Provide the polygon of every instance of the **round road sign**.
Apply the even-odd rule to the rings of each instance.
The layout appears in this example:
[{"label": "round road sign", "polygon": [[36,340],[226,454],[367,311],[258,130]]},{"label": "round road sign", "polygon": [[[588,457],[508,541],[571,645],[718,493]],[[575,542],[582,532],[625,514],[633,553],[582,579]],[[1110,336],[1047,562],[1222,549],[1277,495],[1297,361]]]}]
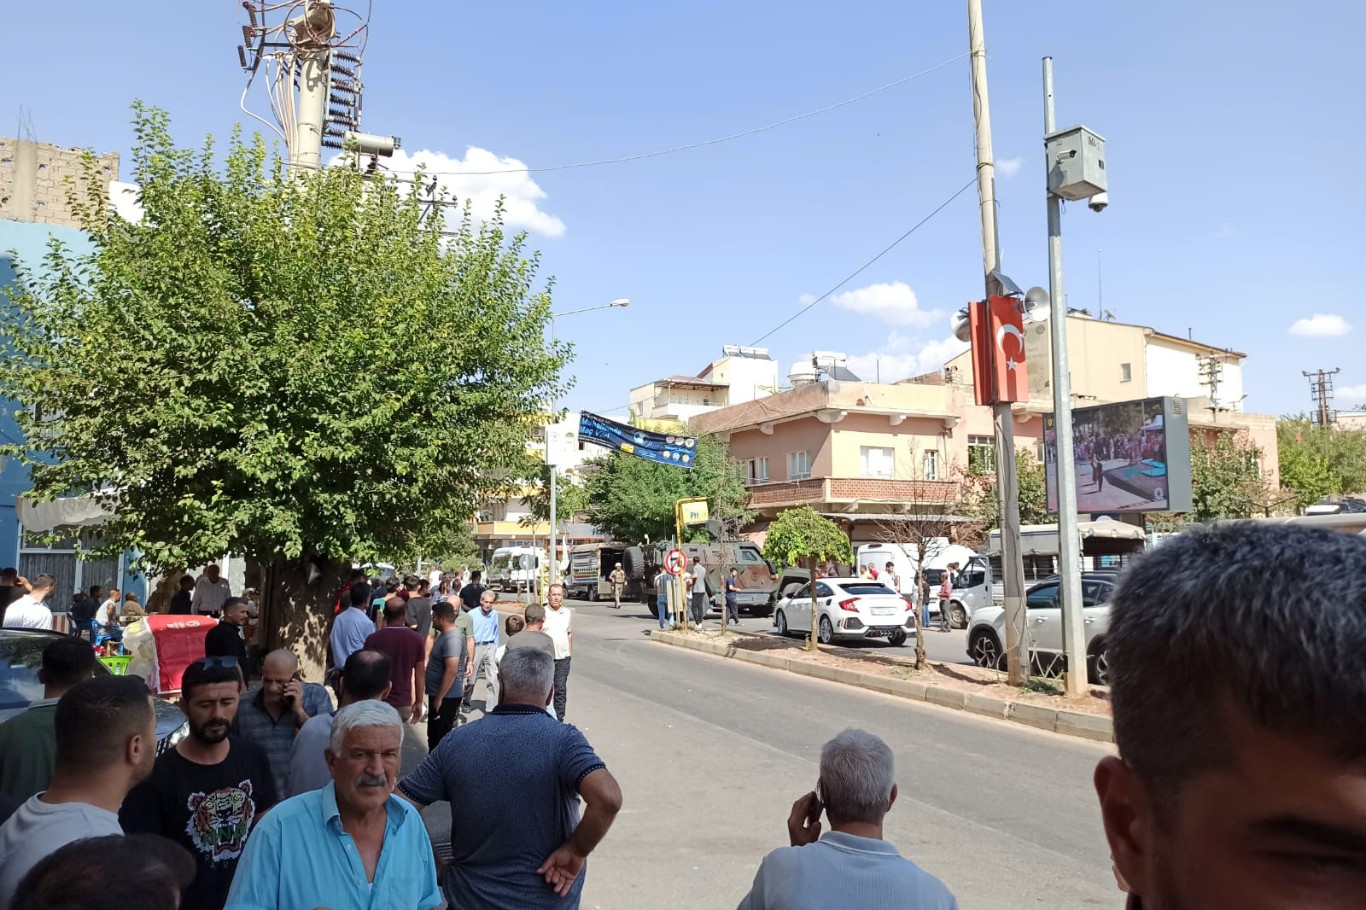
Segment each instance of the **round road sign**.
[{"label": "round road sign", "polygon": [[676,549],[671,549],[666,556],[664,564],[666,571],[675,576],[682,574],[686,567],[687,558],[683,551]]}]

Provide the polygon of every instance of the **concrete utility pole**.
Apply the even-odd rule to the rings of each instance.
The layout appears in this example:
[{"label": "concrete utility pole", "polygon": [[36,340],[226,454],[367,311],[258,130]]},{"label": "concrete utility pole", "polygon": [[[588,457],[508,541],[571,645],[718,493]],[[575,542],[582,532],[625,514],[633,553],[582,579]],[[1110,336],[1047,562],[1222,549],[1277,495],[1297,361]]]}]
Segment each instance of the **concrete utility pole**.
[{"label": "concrete utility pole", "polygon": [[304,15],[290,24],[302,49],[298,56],[300,87],[295,129],[291,145],[291,163],[304,173],[320,169],[323,134],[327,117],[331,75],[331,42],[335,33],[335,19],[330,0],[304,0]]},{"label": "concrete utility pole", "polygon": [[[1060,589],[1064,651],[1067,665],[1066,690],[1068,695],[1084,695],[1088,687],[1080,572],[1081,564],[1079,531],[1077,525],[1077,496],[1066,325],[1067,311],[1064,293],[1061,230],[1061,198],[1050,190],[1047,194],[1047,206],[1051,344],[1055,423]],[[1046,56],[1043,60],[1044,99],[1045,103],[1044,133],[1047,137],[1055,131],[1052,58]],[[1046,155],[1046,179],[1054,164]]]},{"label": "concrete utility pole", "polygon": [[1339,367],[1326,371],[1321,369],[1314,372],[1302,371],[1302,375],[1310,380],[1311,392],[1311,398],[1316,406],[1315,422],[1322,427],[1328,427],[1335,421],[1334,413],[1331,406],[1333,395],[1333,382],[1332,377],[1340,372]]},{"label": "concrete utility pole", "polygon": [[[1018,483],[1012,409],[1010,402],[993,405],[997,490],[999,499],[1008,681],[1012,686],[1023,686],[1027,680],[1029,664],[1025,634],[1024,574],[1020,552],[1020,524]],[[986,296],[1000,295],[1005,291],[994,276],[1000,266],[994,192],[994,171],[981,0],[968,0],[968,18],[979,197]]]}]

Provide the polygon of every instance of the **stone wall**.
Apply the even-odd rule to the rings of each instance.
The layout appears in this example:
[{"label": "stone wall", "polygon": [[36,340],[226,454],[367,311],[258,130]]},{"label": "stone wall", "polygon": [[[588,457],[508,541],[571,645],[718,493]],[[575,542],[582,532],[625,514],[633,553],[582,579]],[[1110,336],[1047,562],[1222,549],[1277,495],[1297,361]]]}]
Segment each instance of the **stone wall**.
[{"label": "stone wall", "polygon": [[[72,189],[71,180],[78,189],[85,180],[84,156],[87,150],[0,136],[0,219],[16,221],[79,227],[78,221],[69,204],[68,193]],[[107,197],[109,183],[119,177],[119,157],[116,152],[97,156],[97,169]]]}]

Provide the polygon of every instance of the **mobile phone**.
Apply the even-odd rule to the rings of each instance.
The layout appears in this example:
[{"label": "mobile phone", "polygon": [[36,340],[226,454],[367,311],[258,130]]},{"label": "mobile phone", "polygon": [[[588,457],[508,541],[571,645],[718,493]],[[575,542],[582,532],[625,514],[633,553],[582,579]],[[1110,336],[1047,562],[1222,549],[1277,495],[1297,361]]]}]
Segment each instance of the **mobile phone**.
[{"label": "mobile phone", "polygon": [[[288,709],[293,709],[295,700],[294,696],[287,695],[284,699],[285,704]],[[302,677],[299,672],[295,672],[292,677],[292,680],[302,682]]]},{"label": "mobile phone", "polygon": [[818,823],[825,808],[822,796],[821,786],[819,780],[814,790],[815,798],[812,802],[811,806],[806,818],[806,823],[808,826]]}]

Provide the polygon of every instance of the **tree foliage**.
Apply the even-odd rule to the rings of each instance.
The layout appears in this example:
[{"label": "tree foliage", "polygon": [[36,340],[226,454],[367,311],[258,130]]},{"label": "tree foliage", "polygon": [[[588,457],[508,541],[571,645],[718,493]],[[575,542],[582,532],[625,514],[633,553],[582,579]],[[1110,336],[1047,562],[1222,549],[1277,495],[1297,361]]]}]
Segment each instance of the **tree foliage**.
[{"label": "tree foliage", "polygon": [[820,515],[808,506],[801,506],[780,512],[767,531],[763,551],[765,558],[785,566],[804,565],[813,560],[820,563],[831,561],[842,563],[853,563],[853,555],[848,535],[832,521]]},{"label": "tree foliage", "polygon": [[141,186],[142,221],[133,225],[114,215],[91,179],[89,196],[77,201],[95,247],[79,256],[54,241],[42,265],[25,262],[2,339],[13,351],[0,367],[0,393],[42,413],[41,422],[20,411],[25,441],[3,447],[31,471],[35,499],[90,491],[114,504],[118,515],[102,530],[110,548],[136,546],[152,568],[201,564],[227,552],[263,561],[398,560],[460,548],[457,531],[521,455],[568,351],[543,345],[550,290],[537,287],[538,256],[526,253],[524,235],[506,236],[500,217],[479,225],[466,208],[449,226],[400,183],[366,178],[344,167],[298,178],[268,154],[260,136],[249,142],[234,131],[221,168],[210,140],[198,151],[174,146],[166,113],[137,105],[131,178]]},{"label": "tree foliage", "polygon": [[[1019,449],[1016,453],[1016,471],[1021,524],[1045,523],[1053,519],[1047,508],[1044,467],[1029,449]],[[980,519],[989,527],[998,527],[1000,520],[1000,506],[994,470],[982,470],[980,465],[972,467],[960,480],[962,489],[961,510],[964,514]]]},{"label": "tree foliage", "polygon": [[1282,486],[1296,495],[1300,505],[1309,505],[1329,495],[1366,492],[1366,431],[1319,427],[1302,415],[1278,420],[1277,427],[1279,464]]},{"label": "tree foliage", "polygon": [[1211,441],[1202,433],[1191,433],[1192,482],[1192,509],[1187,517],[1196,522],[1205,522],[1220,519],[1246,518],[1264,512],[1274,499],[1260,468],[1260,450],[1241,433],[1221,432]]},{"label": "tree foliage", "polygon": [[705,435],[698,438],[694,467],[686,469],[653,462],[614,451],[592,461],[586,486],[589,512],[595,525],[619,540],[631,543],[672,539],[675,533],[675,504],[680,498],[708,498],[711,518],[721,520],[731,533],[749,521],[750,515],[745,508],[747,497],[741,465],[729,457],[727,446],[717,437]]}]

